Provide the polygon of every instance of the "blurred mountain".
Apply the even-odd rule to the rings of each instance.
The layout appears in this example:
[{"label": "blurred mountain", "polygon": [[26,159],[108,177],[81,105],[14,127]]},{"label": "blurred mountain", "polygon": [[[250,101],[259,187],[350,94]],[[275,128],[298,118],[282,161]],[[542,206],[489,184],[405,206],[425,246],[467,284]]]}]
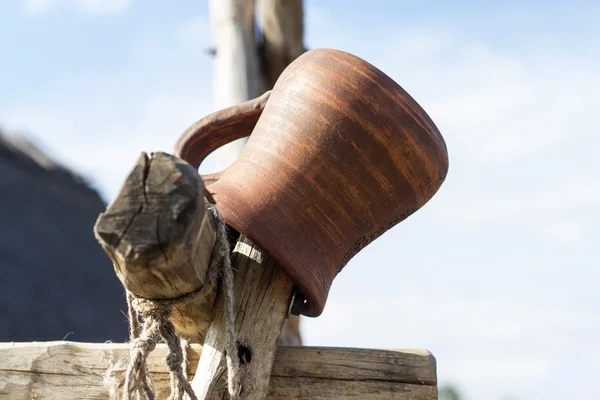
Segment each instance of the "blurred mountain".
[{"label": "blurred mountain", "polygon": [[105,208],[103,200],[80,176],[55,162],[25,137],[0,133],[0,342],[13,341],[39,341],[62,340],[101,342],[109,340],[123,342],[127,337],[127,320],[123,313],[126,309],[124,291],[113,270],[112,264],[93,236],[94,221]]}]

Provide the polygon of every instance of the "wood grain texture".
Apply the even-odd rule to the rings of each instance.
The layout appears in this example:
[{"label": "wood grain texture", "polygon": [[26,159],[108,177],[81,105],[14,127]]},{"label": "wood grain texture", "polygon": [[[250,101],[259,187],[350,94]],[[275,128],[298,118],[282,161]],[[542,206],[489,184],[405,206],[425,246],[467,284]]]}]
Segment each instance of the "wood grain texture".
[{"label": "wood grain texture", "polygon": [[[96,237],[113,262],[116,274],[127,289],[137,296],[149,299],[174,299],[201,289],[204,285],[215,239],[215,227],[212,215],[206,210],[204,186],[195,169],[185,162],[165,153],[155,153],[150,157],[143,153],[126,179],[118,195],[98,218],[94,229]],[[211,317],[216,292],[206,298],[175,304],[171,318],[179,333],[194,341],[201,342]]]},{"label": "wood grain texture", "polygon": [[324,376],[348,380],[375,380],[405,383],[412,383],[435,386],[437,382],[435,358],[427,350],[389,350],[323,347],[302,347],[302,351],[298,351],[294,346],[283,346],[278,348],[277,357],[278,361],[274,366],[272,372],[273,376],[289,377],[320,378]]},{"label": "wood grain texture", "polygon": [[297,311],[308,316],[318,316],[324,308],[331,283],[335,277],[354,255],[386,231],[409,216],[425,204],[438,190],[447,175],[448,157],[445,142],[435,125],[420,105],[394,81],[371,64],[348,53],[326,48],[306,52],[290,64],[280,76],[248,141],[237,160],[208,189],[216,201],[227,223],[265,249],[290,276],[306,298]]},{"label": "wood grain texture", "polygon": [[[209,0],[209,8],[211,35],[215,48],[214,62],[212,72],[213,89],[212,93],[214,109],[222,109],[236,105],[261,95],[265,90],[260,68],[255,36],[255,0]],[[233,162],[246,142],[246,139],[239,139],[222,147],[217,154],[217,158],[220,169],[224,169]]]},{"label": "wood grain texture", "polygon": [[[344,400],[374,399],[379,400],[437,400],[435,360],[429,352],[418,350],[376,350],[335,348],[279,347],[275,357],[267,399]],[[125,344],[99,344],[64,342],[41,342],[37,343],[0,343],[0,400],[107,399],[107,393],[102,384],[104,374],[108,366],[118,362],[124,366],[128,364],[129,346]],[[148,366],[159,399],[166,399],[169,392],[169,376],[165,361],[167,350],[165,345],[161,344],[149,355]],[[192,345],[189,354],[188,374],[193,377],[202,349],[201,345]]]},{"label": "wood grain texture", "polygon": [[[286,273],[275,265],[271,258],[246,238],[241,237],[233,253],[232,264],[236,270],[234,281],[234,295],[235,329],[240,367],[241,399],[250,400],[261,400],[265,398],[277,347],[277,342],[288,314],[293,288],[293,283]],[[199,399],[213,400],[226,398],[227,388],[227,372],[225,354],[227,347],[225,304],[224,297],[220,293],[214,312],[214,318],[206,334],[203,353],[192,386]]]}]

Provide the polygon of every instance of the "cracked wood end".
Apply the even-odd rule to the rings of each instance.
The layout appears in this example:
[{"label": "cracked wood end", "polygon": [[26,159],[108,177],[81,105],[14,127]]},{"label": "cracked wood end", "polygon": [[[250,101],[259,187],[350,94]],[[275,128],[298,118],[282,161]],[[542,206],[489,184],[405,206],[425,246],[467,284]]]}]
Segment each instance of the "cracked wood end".
[{"label": "cracked wood end", "polygon": [[[205,190],[204,185],[194,168],[179,158],[160,152],[149,155],[143,153],[127,177],[119,193],[97,220],[94,230],[97,239],[112,261],[117,275],[126,288],[136,296],[151,299],[173,299],[201,289],[204,285],[215,238],[215,225],[204,203]],[[198,300],[174,306],[171,319],[180,334],[196,342],[202,342],[212,316],[215,295],[204,301]]]}]

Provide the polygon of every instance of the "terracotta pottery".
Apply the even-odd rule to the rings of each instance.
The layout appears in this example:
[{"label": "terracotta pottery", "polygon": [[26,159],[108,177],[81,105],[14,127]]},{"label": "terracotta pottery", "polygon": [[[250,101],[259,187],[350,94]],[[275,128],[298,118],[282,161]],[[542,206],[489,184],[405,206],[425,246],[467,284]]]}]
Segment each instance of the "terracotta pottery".
[{"label": "terracotta pottery", "polygon": [[386,231],[416,211],[434,195],[446,177],[448,166],[446,145],[436,126],[417,102],[389,77],[362,59],[338,50],[319,49],[306,52],[287,67],[272,90],[259,98],[213,114],[197,122],[182,135],[173,153],[198,168],[204,158],[219,146],[238,138],[250,135],[248,142],[235,162],[223,172],[203,177],[226,222],[255,242],[273,257],[295,282],[305,300],[299,312],[308,316],[319,316],[324,308],[330,287],[335,277],[355,254]]}]

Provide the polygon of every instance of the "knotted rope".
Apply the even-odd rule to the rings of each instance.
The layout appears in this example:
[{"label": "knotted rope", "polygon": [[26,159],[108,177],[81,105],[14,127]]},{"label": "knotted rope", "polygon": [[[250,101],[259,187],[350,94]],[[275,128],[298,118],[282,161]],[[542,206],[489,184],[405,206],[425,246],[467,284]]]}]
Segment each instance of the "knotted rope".
[{"label": "knotted rope", "polygon": [[[238,400],[241,387],[239,380],[239,362],[237,355],[234,325],[235,321],[233,287],[233,273],[230,256],[230,248],[227,238],[225,224],[216,207],[207,201],[205,202],[216,223],[216,239],[212,254],[205,285],[199,290],[176,299],[168,300],[151,300],[137,297],[127,291],[128,316],[131,345],[130,361],[124,375],[119,378],[115,367],[110,368],[106,376],[106,384],[109,388],[111,399],[134,400],[155,400],[155,396],[147,369],[147,360],[149,353],[153,351],[161,337],[167,345],[168,351],[166,359],[170,374],[170,385],[171,393],[167,400],[184,400],[186,393],[190,400],[198,400],[187,378],[186,370],[188,341],[180,338],[169,319],[173,305],[211,296],[216,289],[219,276],[222,278],[225,300],[227,347],[228,391],[231,400]],[[140,330],[139,315],[143,318],[144,323]]]}]

